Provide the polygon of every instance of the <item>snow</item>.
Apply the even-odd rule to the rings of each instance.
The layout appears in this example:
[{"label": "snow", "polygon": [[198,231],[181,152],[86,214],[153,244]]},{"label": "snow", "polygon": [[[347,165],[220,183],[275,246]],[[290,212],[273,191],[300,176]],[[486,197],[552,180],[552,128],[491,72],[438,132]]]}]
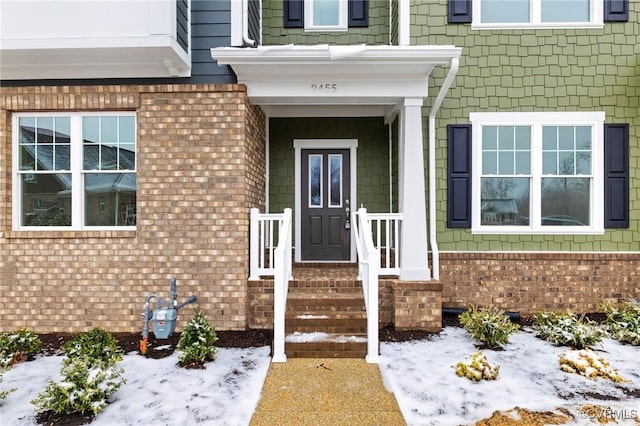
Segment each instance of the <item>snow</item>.
[{"label": "snow", "polygon": [[[477,351],[473,340],[466,335],[463,329],[447,327],[438,335],[426,340],[401,343],[381,343],[380,367],[386,387],[394,392],[404,416],[409,425],[450,425],[469,424],[492,415],[495,410],[509,410],[517,406],[532,410],[552,411],[559,407],[567,408],[575,415],[577,425],[593,425],[579,409],[586,404],[604,406],[614,414],[627,416],[627,424],[635,425],[635,419],[640,418],[640,399],[626,396],[622,389],[640,390],[639,348],[607,339],[593,349],[630,382],[617,384],[602,378],[596,380],[560,371],[559,356],[568,348],[555,346],[538,338],[529,330],[521,331],[511,336],[510,342],[503,351],[483,350],[489,362],[501,365],[497,380],[475,382],[455,375],[455,363],[467,359]],[[156,425],[191,424],[248,425],[259,399],[262,386],[270,363],[269,347],[242,349],[219,349],[216,360],[206,364],[205,370],[189,370],[178,367],[178,352],[164,359],[147,359],[132,352],[116,365],[124,369],[127,382],[119,389],[106,409],[97,416],[91,425]],[[44,390],[49,380],[60,380],[61,356],[42,356],[33,361],[19,364],[4,374],[0,390],[16,388],[0,405],[0,423],[4,426],[35,425],[33,399]],[[596,395],[608,395],[621,399],[616,401],[598,400]]]},{"label": "snow", "polygon": [[321,342],[335,342],[339,343],[358,342],[365,342],[367,341],[366,337],[356,336],[349,336],[345,335],[320,332],[313,332],[309,333],[299,332],[293,332],[295,333],[285,336],[285,342],[298,343]]}]

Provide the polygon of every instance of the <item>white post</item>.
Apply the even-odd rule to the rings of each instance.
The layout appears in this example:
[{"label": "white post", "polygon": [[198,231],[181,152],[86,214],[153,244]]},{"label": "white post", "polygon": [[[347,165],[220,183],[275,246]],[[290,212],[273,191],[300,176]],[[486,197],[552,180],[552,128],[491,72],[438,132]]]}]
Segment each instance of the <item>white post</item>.
[{"label": "white post", "polygon": [[258,270],[259,268],[259,220],[258,222],[259,210],[256,208],[252,208],[250,211],[250,272],[249,281],[255,281],[259,280]]},{"label": "white post", "polygon": [[430,272],[427,265],[428,257],[426,218],[425,176],[422,125],[422,98],[405,98],[400,114],[401,118],[400,181],[400,210],[403,215],[400,240],[400,279],[407,281],[425,281],[430,279]]},{"label": "white post", "polygon": [[367,354],[365,358],[367,363],[379,363],[379,327],[378,323],[379,311],[378,301],[379,297],[378,282],[380,255],[379,250],[377,249],[372,252],[367,265],[368,271],[368,295],[367,330]]}]

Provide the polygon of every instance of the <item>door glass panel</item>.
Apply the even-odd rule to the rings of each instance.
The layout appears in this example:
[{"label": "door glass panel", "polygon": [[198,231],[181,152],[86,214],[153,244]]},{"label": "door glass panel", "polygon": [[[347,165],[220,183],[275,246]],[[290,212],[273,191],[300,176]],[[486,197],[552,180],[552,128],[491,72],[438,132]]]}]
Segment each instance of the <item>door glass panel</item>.
[{"label": "door glass panel", "polygon": [[309,207],[322,207],[322,155],[312,154],[308,156],[309,166]]},{"label": "door glass panel", "polygon": [[342,207],[342,155],[338,154],[334,154],[329,156],[330,170],[329,201],[330,207]]}]

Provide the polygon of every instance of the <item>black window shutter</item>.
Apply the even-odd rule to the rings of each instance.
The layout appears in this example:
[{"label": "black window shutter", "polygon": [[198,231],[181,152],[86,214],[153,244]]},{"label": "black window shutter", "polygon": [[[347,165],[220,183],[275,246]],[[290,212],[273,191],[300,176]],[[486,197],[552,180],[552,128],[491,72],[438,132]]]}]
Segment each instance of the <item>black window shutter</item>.
[{"label": "black window shutter", "polygon": [[629,0],[604,0],[604,22],[629,22]]},{"label": "black window shutter", "polygon": [[448,196],[447,207],[447,226],[450,228],[471,228],[471,209],[472,151],[471,124],[462,124],[460,125],[447,125],[447,132],[448,180],[448,187],[447,192]]},{"label": "black window shutter", "polygon": [[629,228],[629,124],[605,124],[604,128],[605,134],[604,136],[605,184],[604,192],[605,202],[604,222],[605,228]]},{"label": "black window shutter", "polygon": [[304,0],[284,0],[284,28],[304,28]]},{"label": "black window shutter", "polygon": [[472,23],[472,0],[448,0],[448,23]]},{"label": "black window shutter", "polygon": [[348,5],[348,27],[368,27],[368,21],[369,0],[349,0]]}]

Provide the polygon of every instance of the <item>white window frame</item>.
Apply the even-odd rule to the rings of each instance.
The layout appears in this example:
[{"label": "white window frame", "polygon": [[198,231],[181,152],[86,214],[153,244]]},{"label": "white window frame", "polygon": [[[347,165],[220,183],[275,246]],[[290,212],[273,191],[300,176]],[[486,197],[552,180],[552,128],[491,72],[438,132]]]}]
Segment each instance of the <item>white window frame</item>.
[{"label": "white window frame", "polygon": [[348,31],[348,0],[339,0],[339,23],[336,25],[314,25],[314,9],[313,4],[315,0],[304,0],[304,16],[305,24],[304,29],[309,32],[328,31]]},{"label": "white window frame", "polygon": [[541,0],[530,0],[530,22],[506,23],[481,23],[481,2],[484,0],[473,0],[472,5],[472,29],[529,29],[562,28],[604,28],[604,5],[603,0],[590,0],[590,22],[542,22],[541,17]]},{"label": "white window frame", "polygon": [[[485,112],[469,114],[472,125],[472,233],[477,234],[604,234],[604,228],[604,112]],[[549,125],[592,126],[592,177],[590,189],[590,206],[591,218],[589,226],[541,226],[541,209],[542,149],[542,127]],[[518,225],[490,226],[481,224],[481,188],[482,166],[482,126],[531,126],[531,154],[530,221],[529,225],[522,226]]]},{"label": "white window frame", "polygon": [[[132,170],[116,170],[112,173],[131,173],[137,175],[137,117],[135,112],[125,111],[101,111],[91,112],[65,111],[63,112],[36,112],[14,113],[12,119],[13,132],[12,139],[12,165],[13,169],[12,178],[12,229],[18,231],[39,231],[46,232],[50,231],[115,230],[119,231],[136,230],[136,225],[124,226],[93,226],[85,225],[85,194],[84,175],[92,173],[111,173],[97,170],[83,170],[83,151],[82,118],[90,116],[133,116],[136,130],[134,143],[136,150],[136,167]],[[24,175],[19,172],[19,121],[20,117],[70,117],[70,170],[63,170],[47,171],[47,173],[66,173],[71,174],[72,199],[71,204],[71,226],[33,226],[21,225],[21,218],[23,210],[22,201],[22,183],[20,177]],[[38,172],[33,172],[37,176]]]}]

